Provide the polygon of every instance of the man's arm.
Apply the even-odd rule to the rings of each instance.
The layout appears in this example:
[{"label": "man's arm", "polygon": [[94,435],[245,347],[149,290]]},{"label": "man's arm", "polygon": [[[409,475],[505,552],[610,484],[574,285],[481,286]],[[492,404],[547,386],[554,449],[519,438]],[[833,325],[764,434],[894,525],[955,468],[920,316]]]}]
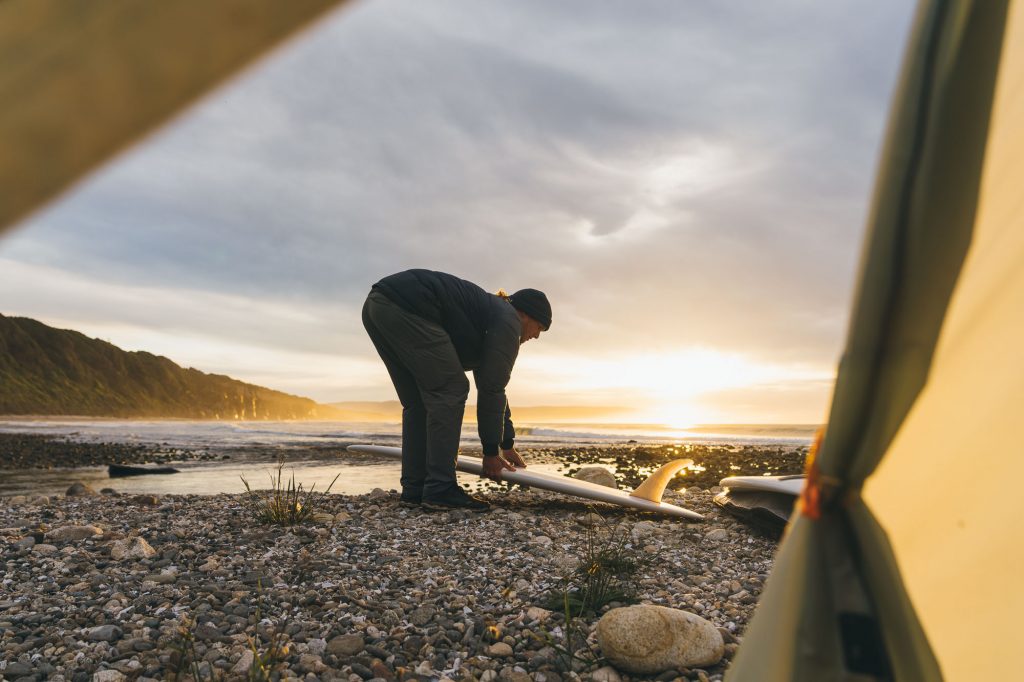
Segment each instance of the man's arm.
[{"label": "man's arm", "polygon": [[511,449],[514,444],[514,430],[505,392],[519,349],[519,328],[517,319],[502,317],[489,329],[483,344],[480,365],[473,373],[477,389],[477,417],[479,434],[485,457],[493,457],[499,454],[499,449]]}]

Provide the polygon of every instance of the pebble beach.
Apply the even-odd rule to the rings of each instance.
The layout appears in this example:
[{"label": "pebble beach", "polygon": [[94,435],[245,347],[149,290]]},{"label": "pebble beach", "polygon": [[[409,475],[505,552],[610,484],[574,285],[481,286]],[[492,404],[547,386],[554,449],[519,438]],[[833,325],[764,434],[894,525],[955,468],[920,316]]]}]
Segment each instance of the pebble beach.
[{"label": "pebble beach", "polygon": [[[524,453],[528,460],[558,458],[570,468],[616,459],[620,487],[632,487],[657,461],[678,456],[693,457],[698,464],[664,498],[705,515],[703,522],[685,522],[487,482],[476,490],[494,507],[489,513],[433,512],[399,506],[396,491],[381,489],[359,496],[330,494],[317,500],[311,521],[291,527],[258,523],[247,495],[133,495],[120,493],[0,498],[3,569],[0,585],[0,678],[7,680],[238,679],[371,680],[502,680],[556,682],[563,680],[720,680],[743,636],[769,572],[777,541],[731,518],[711,502],[722,475],[799,472],[806,451],[622,445],[611,448],[553,448]],[[619,672],[604,659],[594,633],[603,612],[631,602],[683,609],[709,621],[724,638],[724,657],[713,666],[671,669],[649,677]],[[553,597],[564,594],[583,558],[603,543],[619,545],[643,564],[629,582],[630,597],[570,622]]]}]

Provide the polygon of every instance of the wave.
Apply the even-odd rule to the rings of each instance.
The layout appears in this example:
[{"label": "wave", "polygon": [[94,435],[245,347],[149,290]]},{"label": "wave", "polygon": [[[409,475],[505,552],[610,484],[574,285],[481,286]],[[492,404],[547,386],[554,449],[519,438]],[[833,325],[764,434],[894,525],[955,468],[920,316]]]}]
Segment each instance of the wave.
[{"label": "wave", "polygon": [[[283,446],[362,442],[393,443],[401,439],[401,425],[397,423],[367,422],[226,422],[171,420],[97,420],[68,418],[63,420],[31,421],[0,421],[0,431],[37,433],[69,437],[75,440],[144,443],[183,448],[243,447],[248,445]],[[630,424],[566,423],[562,424],[525,425],[517,427],[517,439],[524,445],[571,445],[637,442],[663,443],[668,442],[774,444],[808,445],[818,427],[814,425],[709,425],[680,429],[661,425]],[[479,445],[476,423],[466,422],[461,437],[463,446],[472,447]]]}]

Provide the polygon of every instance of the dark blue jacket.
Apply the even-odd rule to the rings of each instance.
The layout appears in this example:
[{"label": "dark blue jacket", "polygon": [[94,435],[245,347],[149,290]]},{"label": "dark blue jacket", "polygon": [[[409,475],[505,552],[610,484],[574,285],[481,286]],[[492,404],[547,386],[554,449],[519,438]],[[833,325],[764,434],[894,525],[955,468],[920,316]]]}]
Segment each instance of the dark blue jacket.
[{"label": "dark blue jacket", "polygon": [[513,447],[515,433],[505,392],[520,346],[521,323],[515,310],[510,303],[470,282],[446,273],[413,268],[384,278],[372,286],[406,311],[438,324],[448,333],[464,369],[473,371],[477,392],[477,417],[479,433],[485,456],[497,454],[499,445],[505,449]]}]

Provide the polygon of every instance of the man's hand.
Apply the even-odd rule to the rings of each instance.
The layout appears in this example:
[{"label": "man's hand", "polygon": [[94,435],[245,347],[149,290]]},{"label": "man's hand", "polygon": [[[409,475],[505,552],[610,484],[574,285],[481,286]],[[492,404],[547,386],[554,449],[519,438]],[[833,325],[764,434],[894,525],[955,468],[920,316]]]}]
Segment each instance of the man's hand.
[{"label": "man's hand", "polygon": [[514,450],[510,450],[496,456],[485,456],[483,459],[483,468],[481,476],[487,478],[497,481],[501,481],[502,470],[515,471],[515,467],[506,458],[507,453],[511,452],[515,454],[516,459],[521,463],[522,460]]},{"label": "man's hand", "polygon": [[524,468],[527,466],[524,460],[514,447],[507,450],[503,450],[502,454],[506,461],[515,466]]}]

